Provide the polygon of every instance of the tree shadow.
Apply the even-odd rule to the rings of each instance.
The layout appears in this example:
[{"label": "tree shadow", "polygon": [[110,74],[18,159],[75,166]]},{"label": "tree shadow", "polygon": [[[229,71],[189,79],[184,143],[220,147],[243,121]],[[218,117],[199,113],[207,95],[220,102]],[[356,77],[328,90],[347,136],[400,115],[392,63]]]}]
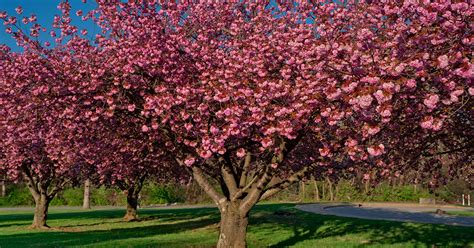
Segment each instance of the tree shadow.
[{"label": "tree shadow", "polygon": [[108,230],[81,231],[71,232],[61,231],[61,229],[68,229],[71,225],[61,226],[55,226],[52,231],[33,232],[0,236],[0,241],[1,247],[27,247],[33,245],[40,247],[60,247],[86,245],[115,240],[123,240],[131,238],[141,238],[159,235],[177,233],[195,229],[207,227],[218,223],[219,217],[215,210],[211,211],[205,209],[203,210],[181,210],[179,211],[173,210],[173,213],[165,213],[169,211],[160,210],[166,217],[166,221],[174,221],[178,223],[159,223],[155,225],[150,225],[126,228],[115,228]]},{"label": "tree shadow", "polygon": [[418,224],[402,222],[375,220],[368,220],[345,217],[340,217],[308,213],[292,208],[288,208],[287,211],[295,215],[286,217],[294,220],[291,222],[282,217],[276,218],[268,216],[264,216],[254,219],[255,224],[267,222],[293,230],[293,236],[269,247],[289,247],[305,240],[318,239],[355,234],[363,235],[367,240],[360,244],[360,247],[377,244],[382,245],[386,244],[411,243],[428,247],[467,247],[474,242],[474,228],[468,227],[451,226],[436,224]]}]

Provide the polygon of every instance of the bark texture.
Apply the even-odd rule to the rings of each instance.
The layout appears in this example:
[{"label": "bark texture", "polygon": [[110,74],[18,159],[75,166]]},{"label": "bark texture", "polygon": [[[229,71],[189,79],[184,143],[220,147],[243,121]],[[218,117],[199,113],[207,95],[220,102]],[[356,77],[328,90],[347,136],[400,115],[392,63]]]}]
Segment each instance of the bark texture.
[{"label": "bark texture", "polygon": [[42,193],[39,197],[35,197],[35,209],[33,222],[31,226],[31,228],[36,229],[45,229],[50,227],[47,225],[48,213],[49,204],[51,200],[47,195],[43,194]]},{"label": "bark texture", "polygon": [[134,194],[128,194],[127,197],[127,207],[125,216],[122,218],[127,221],[133,221],[138,220],[137,205],[138,207],[138,197],[134,196]]},{"label": "bark texture", "polygon": [[90,209],[90,190],[91,184],[90,179],[86,179],[84,183],[84,192],[83,205],[83,209]]},{"label": "bark texture", "polygon": [[0,181],[1,191],[1,197],[5,197],[6,195],[6,188],[5,181],[3,180]]},{"label": "bark texture", "polygon": [[228,204],[228,206],[221,210],[221,214],[220,229],[219,238],[217,248],[246,248],[246,234],[248,223],[248,213],[241,213],[238,208],[238,205],[234,203],[235,204]]}]

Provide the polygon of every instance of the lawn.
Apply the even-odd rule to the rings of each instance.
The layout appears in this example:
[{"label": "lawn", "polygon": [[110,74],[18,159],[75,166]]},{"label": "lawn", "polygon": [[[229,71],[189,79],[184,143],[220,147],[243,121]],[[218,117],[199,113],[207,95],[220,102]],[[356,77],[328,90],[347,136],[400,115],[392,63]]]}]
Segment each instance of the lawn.
[{"label": "lawn", "polygon": [[[49,223],[55,229],[50,231],[33,231],[27,229],[32,217],[31,213],[20,211],[0,211],[0,247],[67,247],[71,246],[82,247],[214,247],[217,237],[217,225],[219,218],[217,210],[212,208],[200,208],[196,209],[140,209],[141,222],[122,222],[123,209],[108,209],[85,211],[60,209],[51,211]],[[249,232],[247,238],[250,247],[367,247],[469,247],[474,245],[474,228],[383,221],[365,220],[318,215],[295,210],[293,204],[267,204],[258,206],[251,212]]]}]

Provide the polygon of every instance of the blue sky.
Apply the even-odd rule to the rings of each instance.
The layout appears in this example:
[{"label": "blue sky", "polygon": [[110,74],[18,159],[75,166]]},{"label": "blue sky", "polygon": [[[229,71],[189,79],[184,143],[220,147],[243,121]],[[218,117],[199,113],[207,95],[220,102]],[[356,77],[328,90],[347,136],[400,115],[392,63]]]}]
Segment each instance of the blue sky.
[{"label": "blue sky", "polygon": [[[46,33],[41,33],[40,38],[42,42],[48,41],[53,43],[49,33],[54,16],[61,14],[57,7],[59,0],[0,0],[0,11],[5,11],[10,15],[16,16],[20,23],[25,27],[25,25],[21,22],[21,18],[15,13],[15,7],[22,6],[24,10],[22,16],[29,16],[33,14],[37,15],[38,23],[48,29]],[[75,15],[75,12],[80,9],[86,12],[94,7],[94,1],[90,0],[85,4],[78,0],[71,0],[72,9],[71,14],[73,19],[73,23],[81,29],[86,28],[89,32],[88,36],[93,37],[97,33],[97,29],[91,21],[85,23],[80,20],[80,18]],[[9,34],[5,33],[3,23],[4,22],[0,22],[0,44],[5,44],[12,48],[13,51],[21,51],[21,48],[17,47],[15,40],[11,38]],[[29,30],[29,27],[25,30]]]}]

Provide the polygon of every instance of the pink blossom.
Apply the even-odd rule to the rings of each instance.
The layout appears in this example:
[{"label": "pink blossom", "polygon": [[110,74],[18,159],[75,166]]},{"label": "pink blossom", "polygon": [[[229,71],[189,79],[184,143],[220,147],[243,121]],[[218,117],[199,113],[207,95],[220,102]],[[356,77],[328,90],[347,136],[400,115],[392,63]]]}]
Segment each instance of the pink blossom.
[{"label": "pink blossom", "polygon": [[128,111],[133,112],[135,109],[135,104],[129,104],[127,107]]},{"label": "pink blossom", "polygon": [[410,88],[412,88],[416,87],[416,80],[412,79],[410,79],[406,81],[406,86]]},{"label": "pink blossom", "polygon": [[436,106],[439,100],[439,96],[435,94],[432,94],[430,95],[423,101],[426,106],[431,109],[434,109]]},{"label": "pink blossom", "polygon": [[21,6],[17,6],[19,7],[15,8],[16,13],[20,15],[21,14],[23,13],[23,8]]},{"label": "pink blossom", "polygon": [[272,139],[271,139],[267,137],[263,139],[262,139],[261,143],[263,148],[266,148],[272,145],[273,143]]},{"label": "pink blossom", "polygon": [[447,55],[443,55],[438,57],[439,66],[440,68],[444,68],[448,66],[449,64],[448,57]]},{"label": "pink blossom", "polygon": [[385,148],[383,144],[379,144],[378,146],[371,146],[367,148],[368,153],[372,156],[378,156],[384,153],[384,148]]},{"label": "pink blossom", "polygon": [[245,156],[246,154],[246,153],[245,149],[241,148],[240,147],[237,151],[236,156],[241,158]]},{"label": "pink blossom", "polygon": [[148,132],[149,130],[148,126],[144,125],[143,124],[141,128],[142,132]]},{"label": "pink blossom", "polygon": [[469,93],[472,97],[474,94],[474,87],[470,87],[468,90]]},{"label": "pink blossom", "polygon": [[271,166],[271,168],[275,169],[279,166],[278,165],[277,163],[273,163],[269,166]]},{"label": "pink blossom", "polygon": [[431,129],[432,127],[434,118],[431,116],[427,116],[425,117],[424,117],[420,124],[421,127],[425,129]]},{"label": "pink blossom", "polygon": [[214,134],[218,134],[220,130],[219,129],[219,128],[215,126],[211,126],[210,129],[211,134],[216,135]]},{"label": "pink blossom", "polygon": [[185,129],[188,131],[190,131],[192,129],[193,125],[192,123],[188,123],[184,124]]},{"label": "pink blossom", "polygon": [[186,158],[184,162],[186,166],[190,167],[191,166],[195,163],[195,158],[193,157],[189,157],[187,158]]},{"label": "pink blossom", "polygon": [[325,157],[329,155],[330,153],[330,149],[326,147],[322,147],[324,148],[319,148],[319,152],[322,157]]},{"label": "pink blossom", "polygon": [[372,96],[368,95],[364,95],[359,97],[358,98],[358,102],[360,107],[364,109],[370,106],[373,100]]}]

